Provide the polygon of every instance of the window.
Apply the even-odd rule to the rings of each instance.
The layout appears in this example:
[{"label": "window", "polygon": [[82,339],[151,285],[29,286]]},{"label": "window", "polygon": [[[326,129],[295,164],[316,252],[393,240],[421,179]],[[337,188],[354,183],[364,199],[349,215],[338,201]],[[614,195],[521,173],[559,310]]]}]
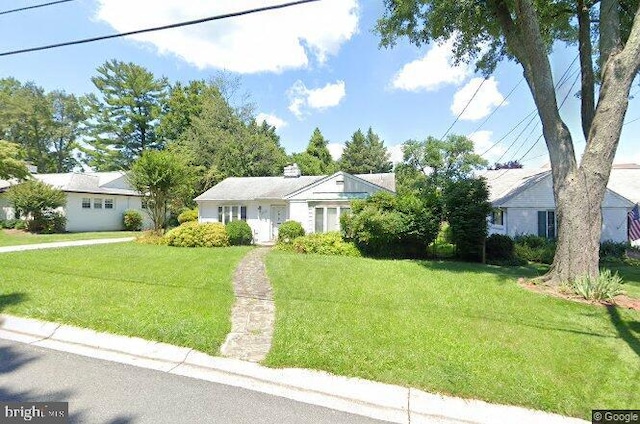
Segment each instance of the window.
[{"label": "window", "polygon": [[538,236],[544,237],[550,239],[555,239],[557,231],[556,232],[557,225],[555,217],[555,211],[551,210],[545,211],[538,211]]},{"label": "window", "polygon": [[148,201],[146,199],[142,199],[141,202],[141,208],[144,209],[148,209]]},{"label": "window", "polygon": [[105,199],[104,202],[104,208],[107,209],[114,209],[114,200],[112,199]]},{"label": "window", "polygon": [[91,207],[91,199],[89,198],[82,198],[82,209],[90,209]]},{"label": "window", "polygon": [[500,226],[504,225],[504,221],[503,210],[499,209],[494,209],[491,213],[491,224]]},{"label": "window", "polygon": [[342,207],[338,206],[319,206],[315,208],[315,232],[319,233],[335,231],[340,231],[340,221],[339,217],[346,213],[350,212],[350,208],[347,206]]},{"label": "window", "polygon": [[98,198],[94,198],[94,200],[93,205],[94,209],[102,209],[102,199]]},{"label": "window", "polygon": [[237,205],[233,206],[218,206],[218,222],[225,223],[240,220],[246,221],[247,217],[247,206],[242,206]]}]

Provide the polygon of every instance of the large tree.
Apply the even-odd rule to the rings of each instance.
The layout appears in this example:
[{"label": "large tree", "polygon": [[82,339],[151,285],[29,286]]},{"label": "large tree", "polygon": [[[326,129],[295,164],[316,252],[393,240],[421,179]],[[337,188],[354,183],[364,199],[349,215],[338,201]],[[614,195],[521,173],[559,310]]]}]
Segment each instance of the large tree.
[{"label": "large tree", "polygon": [[[476,65],[488,75],[503,58],[513,59],[521,65],[542,123],[543,133],[550,156],[558,224],[557,249],[553,264],[545,279],[553,285],[585,275],[594,277],[598,274],[599,250],[602,222],[601,208],[627,108],[630,88],[640,68],[640,8],[637,0],[570,1],[566,0],[490,0],[483,2],[452,0],[385,0],[385,14],[378,22],[377,28],[382,37],[382,46],[392,46],[398,38],[406,36],[416,45],[453,38],[456,57],[460,60],[478,60]],[[555,41],[577,42],[581,73],[582,128],[586,143],[584,152],[578,161],[571,133],[560,115],[549,55]],[[597,81],[599,85],[597,102],[594,95]]]},{"label": "large tree", "polygon": [[337,165],[333,159],[327,147],[328,142],[321,133],[320,129],[316,127],[312,135],[305,151],[300,153],[294,153],[291,157],[292,161],[298,164],[303,175],[321,175],[330,174],[336,171]]},{"label": "large tree", "polygon": [[104,171],[126,169],[146,150],[163,148],[162,142],[156,136],[156,129],[165,97],[168,84],[165,78],[156,78],[150,71],[136,64],[111,60],[97,68],[97,74],[91,80],[99,92],[99,96],[91,95],[87,96],[87,148],[83,149],[86,164],[95,169]]},{"label": "large tree", "polygon": [[351,140],[347,141],[341,158],[339,162],[339,166],[341,170],[352,174],[379,173],[390,172],[393,166],[389,159],[389,155],[383,141],[379,137],[370,127],[366,135],[359,129],[352,135]]},{"label": "large tree", "polygon": [[24,179],[29,175],[29,171],[23,159],[23,155],[18,145],[14,143],[10,143],[0,139],[0,180],[7,180],[15,178],[20,180]]},{"label": "large tree", "polygon": [[55,171],[60,173],[71,171],[79,165],[79,163],[75,156],[79,147],[78,139],[81,130],[80,125],[85,118],[84,111],[78,98],[72,94],[67,94],[63,91],[54,91],[46,95],[51,106],[52,116],[50,135],[50,148],[53,159],[53,167]]},{"label": "large tree", "polygon": [[265,123],[257,124],[253,118],[246,119],[238,108],[232,107],[220,92],[202,98],[202,106],[199,114],[191,117],[189,126],[181,135],[176,143],[171,146],[186,159],[189,164],[198,170],[199,183],[197,189],[201,191],[205,190],[223,179],[232,176],[268,176],[281,174],[286,161],[286,155],[279,143],[279,138],[274,128]]},{"label": "large tree", "polygon": [[50,137],[52,128],[52,108],[43,88],[29,82],[24,84],[13,78],[0,79],[0,138],[19,144],[25,155],[25,159],[37,167],[39,172],[48,172],[54,170],[53,161],[50,155],[51,141]]}]

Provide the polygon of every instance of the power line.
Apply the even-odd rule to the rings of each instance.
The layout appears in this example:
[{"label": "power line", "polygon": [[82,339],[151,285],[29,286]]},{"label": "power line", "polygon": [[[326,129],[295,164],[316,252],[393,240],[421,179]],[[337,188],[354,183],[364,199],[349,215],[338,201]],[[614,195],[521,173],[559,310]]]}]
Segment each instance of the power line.
[{"label": "power line", "polygon": [[474,99],[480,90],[481,88],[487,80],[487,78],[484,78],[475,91],[472,96],[462,110],[457,116],[454,121],[447,130],[441,138],[442,139],[444,139],[449,132],[454,126],[457,123],[459,119]]},{"label": "power line", "polygon": [[473,132],[474,133],[480,130],[487,122],[497,111],[506,101],[513,93],[516,89],[522,82],[524,79],[524,77],[521,77],[521,78],[518,82],[511,90],[507,95],[501,102],[487,117]]},{"label": "power line", "polygon": [[33,9],[51,6],[59,4],[64,3],[75,1],[76,0],[56,0],[58,1],[53,1],[46,3],[29,6],[25,7],[2,11],[0,11],[0,15],[4,15],[28,10]]},{"label": "power line", "polygon": [[625,126],[640,120],[640,117],[638,117],[634,119],[626,122],[622,125]]},{"label": "power line", "polygon": [[121,33],[77,40],[17,50],[0,53],[0,57],[20,54],[74,45],[84,44],[93,42],[139,34],[164,30],[193,25],[202,23],[236,17],[267,11],[286,8],[312,2],[316,2],[320,0],[299,0],[297,1],[262,7],[236,12],[213,16],[205,18],[149,28]]}]

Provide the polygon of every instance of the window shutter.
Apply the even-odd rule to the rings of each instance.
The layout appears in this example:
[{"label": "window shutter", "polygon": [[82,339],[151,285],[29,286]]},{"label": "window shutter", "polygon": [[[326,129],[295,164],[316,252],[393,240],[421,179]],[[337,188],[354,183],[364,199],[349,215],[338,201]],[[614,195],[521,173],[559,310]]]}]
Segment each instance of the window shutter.
[{"label": "window shutter", "polygon": [[551,239],[555,239],[556,237],[556,229],[555,216],[555,212],[553,211],[548,211],[547,216],[548,237]]},{"label": "window shutter", "polygon": [[546,230],[547,226],[547,222],[546,211],[538,211],[538,236],[547,238]]}]

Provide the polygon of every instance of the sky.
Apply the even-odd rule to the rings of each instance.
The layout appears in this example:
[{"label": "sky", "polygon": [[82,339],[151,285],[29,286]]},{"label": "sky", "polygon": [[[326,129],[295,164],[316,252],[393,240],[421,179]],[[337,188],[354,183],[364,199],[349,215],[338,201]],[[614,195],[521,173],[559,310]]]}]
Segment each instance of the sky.
[{"label": "sky", "polygon": [[[464,135],[474,140],[476,150],[491,163],[518,160],[526,167],[542,166],[549,160],[530,92],[522,77],[522,68],[514,62],[502,62],[486,82],[472,65],[455,65],[448,41],[418,48],[401,39],[392,49],[379,48],[379,35],[373,31],[377,20],[384,13],[383,0],[322,0],[315,3],[152,33],[17,55],[0,57],[0,78],[13,77],[23,82],[32,81],[48,90],[60,89],[77,94],[96,92],[91,80],[97,67],[111,59],[135,63],[146,68],[158,77],[165,76],[172,82],[214,78],[221,71],[241,82],[242,89],[256,106],[255,115],[276,127],[283,147],[290,153],[304,151],[314,129],[318,127],[329,141],[332,154],[337,157],[343,145],[357,129],[373,129],[384,141],[394,161],[402,160],[401,144],[408,139],[423,140],[430,136],[440,138],[446,133]],[[146,28],[281,3],[286,0],[134,0],[76,0],[53,6],[0,16],[0,53],[25,48]],[[557,45],[551,59],[559,102],[564,101],[561,114],[573,134],[577,155],[581,154],[584,144],[580,123],[579,99],[575,95],[579,87],[576,46]],[[632,95],[615,163],[640,163],[638,136],[640,132],[640,87],[637,80],[631,90]],[[0,11],[42,3],[46,1],[3,0]]]}]

